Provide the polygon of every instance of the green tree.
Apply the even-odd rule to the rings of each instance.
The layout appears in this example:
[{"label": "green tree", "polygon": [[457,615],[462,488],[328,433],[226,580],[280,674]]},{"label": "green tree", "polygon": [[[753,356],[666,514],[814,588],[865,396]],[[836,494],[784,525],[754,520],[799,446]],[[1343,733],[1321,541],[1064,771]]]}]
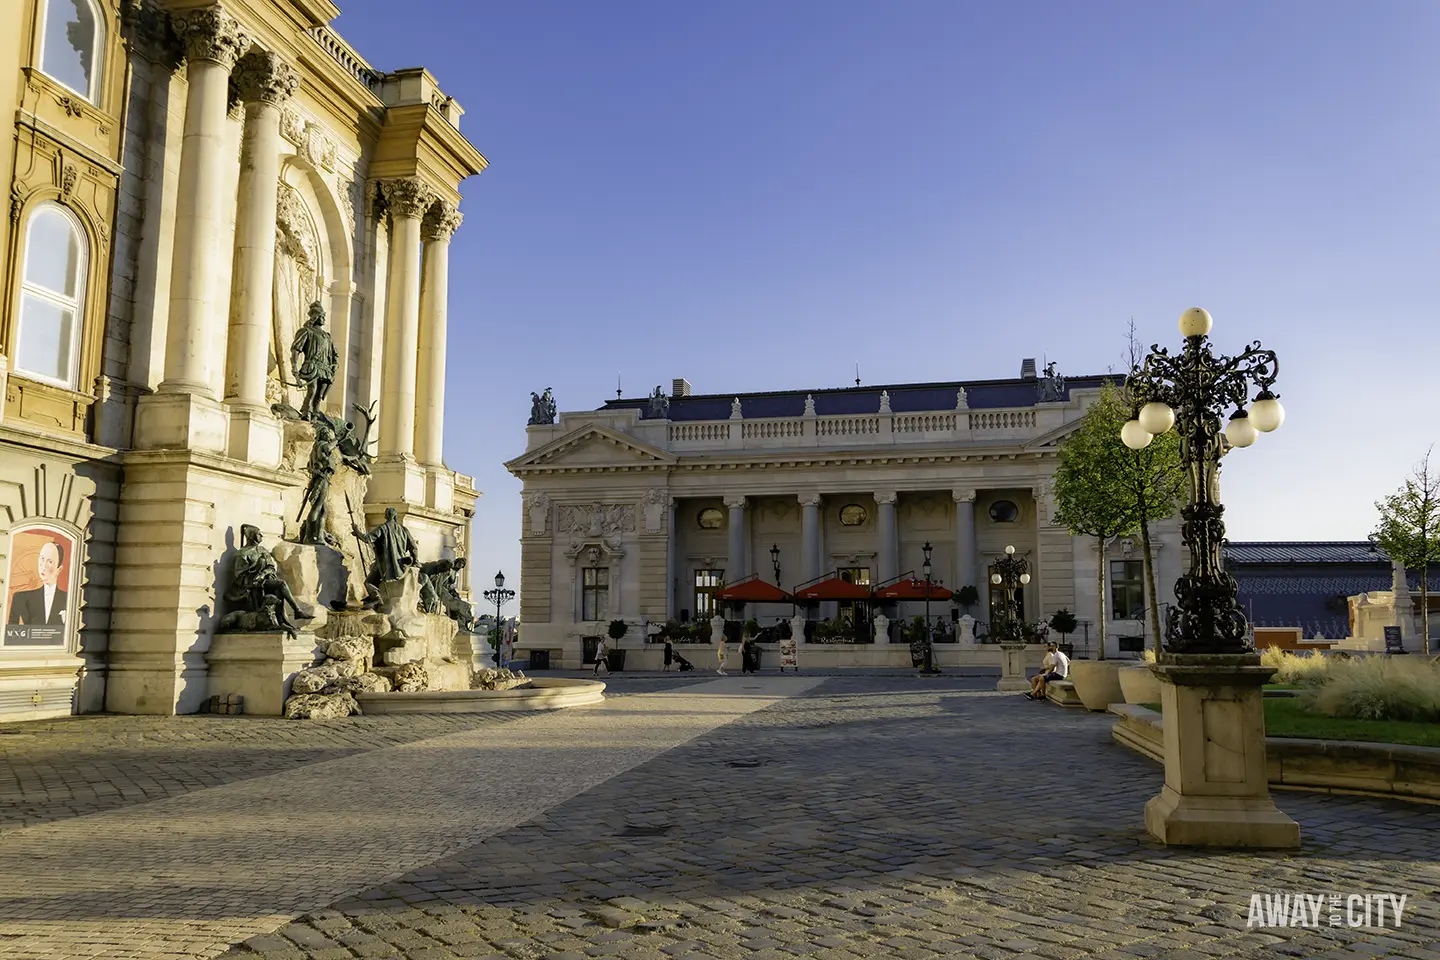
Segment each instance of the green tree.
[{"label": "green tree", "polygon": [[955,598],[957,603],[965,609],[967,616],[971,610],[979,601],[979,593],[975,585],[968,584],[961,587],[956,593]]},{"label": "green tree", "polygon": [[1433,444],[1396,493],[1376,502],[1380,517],[1379,524],[1370,536],[1371,541],[1394,561],[1401,563],[1408,569],[1418,567],[1420,573],[1422,653],[1429,656],[1428,565],[1440,561],[1440,473],[1431,473],[1429,465]]},{"label": "green tree", "polygon": [[1065,638],[1076,630],[1078,626],[1078,622],[1075,616],[1066,608],[1059,608],[1052,616],[1049,622],[1049,627],[1061,635],[1061,643],[1065,642]]},{"label": "green tree", "polygon": [[[1122,443],[1120,447],[1126,457],[1122,476],[1130,498],[1141,536],[1152,649],[1158,654],[1161,646],[1158,593],[1150,531],[1150,522],[1167,519],[1177,511],[1187,491],[1179,433],[1173,429],[1154,437],[1149,445],[1138,451],[1131,450]],[[1131,371],[1136,370],[1144,362],[1145,350],[1136,335],[1133,319],[1127,332],[1127,353]],[[1131,417],[1138,413],[1138,406],[1127,393],[1124,397],[1131,406]]]},{"label": "green tree", "polygon": [[1060,462],[1055,474],[1056,520],[1073,534],[1096,538],[1098,554],[1097,591],[1099,605],[1098,628],[1098,659],[1103,660],[1107,609],[1105,584],[1107,540],[1134,532],[1138,525],[1129,486],[1123,475],[1130,452],[1120,439],[1120,429],[1130,416],[1129,404],[1112,384],[1106,384],[1073,433],[1060,446]]}]

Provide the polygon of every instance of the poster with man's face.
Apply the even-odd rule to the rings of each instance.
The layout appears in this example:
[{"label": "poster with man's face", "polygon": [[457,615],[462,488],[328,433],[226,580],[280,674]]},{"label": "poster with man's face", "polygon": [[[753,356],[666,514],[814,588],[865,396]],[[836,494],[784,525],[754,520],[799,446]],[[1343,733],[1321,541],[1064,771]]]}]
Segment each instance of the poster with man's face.
[{"label": "poster with man's face", "polygon": [[6,587],[4,646],[66,647],[69,639],[72,619],[71,601],[75,569],[75,541],[58,528],[32,527],[11,534]]}]

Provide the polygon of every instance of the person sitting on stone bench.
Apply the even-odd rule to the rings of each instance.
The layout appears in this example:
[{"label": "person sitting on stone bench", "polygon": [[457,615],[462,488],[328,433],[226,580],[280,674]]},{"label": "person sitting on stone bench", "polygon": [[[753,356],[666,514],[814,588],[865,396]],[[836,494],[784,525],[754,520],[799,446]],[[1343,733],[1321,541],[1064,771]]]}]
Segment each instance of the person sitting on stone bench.
[{"label": "person sitting on stone bench", "polygon": [[1046,696],[1046,684],[1052,681],[1064,680],[1068,677],[1069,659],[1064,653],[1060,652],[1055,642],[1046,643],[1046,653],[1042,661],[1040,673],[1032,679],[1032,690],[1024,695],[1031,700],[1044,700]]}]

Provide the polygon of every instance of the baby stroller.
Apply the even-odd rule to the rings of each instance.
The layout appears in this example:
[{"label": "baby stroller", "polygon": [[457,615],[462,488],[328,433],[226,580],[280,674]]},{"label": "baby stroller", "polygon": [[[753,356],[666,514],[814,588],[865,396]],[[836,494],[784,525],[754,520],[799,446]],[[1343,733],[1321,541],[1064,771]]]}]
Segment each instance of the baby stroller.
[{"label": "baby stroller", "polygon": [[695,666],[690,661],[677,651],[674,654],[674,658],[680,672],[693,671]]}]

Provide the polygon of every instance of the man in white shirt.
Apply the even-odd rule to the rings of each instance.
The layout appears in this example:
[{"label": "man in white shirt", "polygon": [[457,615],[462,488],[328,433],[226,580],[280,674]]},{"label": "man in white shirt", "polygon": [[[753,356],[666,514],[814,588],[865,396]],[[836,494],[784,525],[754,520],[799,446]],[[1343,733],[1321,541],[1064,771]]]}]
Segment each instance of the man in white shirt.
[{"label": "man in white shirt", "polygon": [[1034,701],[1045,699],[1045,688],[1047,683],[1053,680],[1062,680],[1067,678],[1070,661],[1068,657],[1058,649],[1058,645],[1052,642],[1046,645],[1047,652],[1042,660],[1041,671],[1032,680],[1032,690],[1024,696]]}]

